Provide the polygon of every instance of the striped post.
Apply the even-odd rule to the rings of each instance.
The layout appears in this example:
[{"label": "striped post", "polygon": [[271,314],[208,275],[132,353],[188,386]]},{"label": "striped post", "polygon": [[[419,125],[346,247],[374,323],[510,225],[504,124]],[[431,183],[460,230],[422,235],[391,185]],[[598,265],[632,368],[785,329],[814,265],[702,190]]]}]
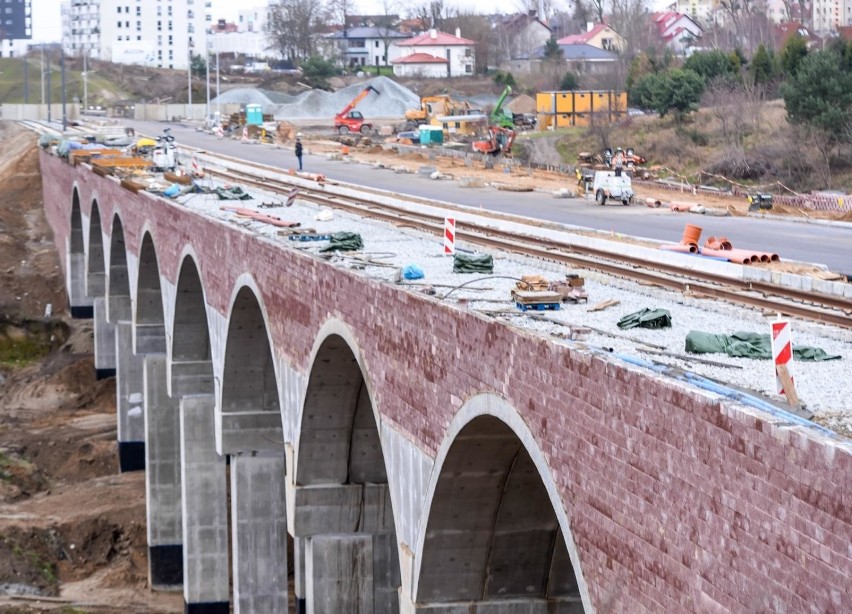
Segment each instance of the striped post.
[{"label": "striped post", "polygon": [[[779,394],[785,394],[789,399],[791,391],[786,391],[778,374],[778,368],[782,365],[789,370],[788,364],[792,358],[792,347],[790,325],[789,321],[785,320],[777,320],[771,324],[772,332],[771,339],[772,351],[776,374],[776,381]],[[789,380],[793,381],[792,373]]]},{"label": "striped post", "polygon": [[288,194],[286,201],[286,206],[289,207],[293,205],[298,195],[298,190],[294,187]]},{"label": "striped post", "polygon": [[443,253],[446,255],[451,255],[455,253],[455,236],[456,232],[455,225],[455,218],[445,218],[444,231],[444,249]]},{"label": "striped post", "polygon": [[203,177],[204,173],[199,164],[194,154],[191,159],[191,166],[192,176],[197,177]]}]

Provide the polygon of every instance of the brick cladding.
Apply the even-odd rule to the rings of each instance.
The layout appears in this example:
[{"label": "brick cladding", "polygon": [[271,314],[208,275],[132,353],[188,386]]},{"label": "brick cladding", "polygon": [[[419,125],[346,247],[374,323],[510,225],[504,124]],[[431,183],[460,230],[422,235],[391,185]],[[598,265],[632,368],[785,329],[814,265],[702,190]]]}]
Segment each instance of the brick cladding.
[{"label": "brick cladding", "polygon": [[211,305],[226,315],[237,276],[250,270],[263,294],[276,353],[304,373],[309,369],[309,352],[322,324],[333,316],[347,323],[361,348],[375,403],[382,415],[434,456],[456,411],[473,395],[487,391],[502,395],[520,413],[543,451],[563,501],[593,603],[598,611],[642,612],[749,611],[852,612],[852,459],[848,442],[840,446],[820,434],[777,426],[671,383],[441,304],[437,299],[412,295],[257,238],[230,224],[204,218],[179,205],[122,189],[116,182],[42,154],[45,205],[60,246],[68,232],[73,180],[79,181],[82,209],[88,214],[96,190],[105,229],[115,211],[120,211],[129,251],[139,254],[141,224],[150,223],[162,273],[175,284],[181,250],[189,242],[199,256],[201,276]]}]

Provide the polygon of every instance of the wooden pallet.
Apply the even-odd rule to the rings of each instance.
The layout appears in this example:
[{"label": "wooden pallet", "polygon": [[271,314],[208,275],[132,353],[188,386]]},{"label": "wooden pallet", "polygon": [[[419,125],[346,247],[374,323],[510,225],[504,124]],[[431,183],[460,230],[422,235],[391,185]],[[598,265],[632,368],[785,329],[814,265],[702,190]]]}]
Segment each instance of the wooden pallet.
[{"label": "wooden pallet", "polygon": [[515,302],[515,306],[520,310],[525,312],[529,310],[537,311],[556,310],[561,310],[561,303],[527,303]]}]

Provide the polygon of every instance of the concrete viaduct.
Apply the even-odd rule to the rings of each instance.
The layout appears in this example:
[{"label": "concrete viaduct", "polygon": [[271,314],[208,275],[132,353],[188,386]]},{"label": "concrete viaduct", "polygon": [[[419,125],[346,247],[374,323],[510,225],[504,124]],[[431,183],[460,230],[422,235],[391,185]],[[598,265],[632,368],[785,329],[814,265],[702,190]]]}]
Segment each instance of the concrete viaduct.
[{"label": "concrete viaduct", "polygon": [[[98,374],[116,375],[120,469],[146,471],[150,586],[183,591],[187,612],[287,612],[288,602],[307,612],[547,613],[552,612],[839,612],[852,610],[852,450],[849,441],[700,392],[617,361],[546,339],[349,271],[154,195],[123,189],[118,181],[42,152],[44,202],[66,277],[72,316],[93,317]],[[288,533],[292,540],[296,596],[288,591]]]}]

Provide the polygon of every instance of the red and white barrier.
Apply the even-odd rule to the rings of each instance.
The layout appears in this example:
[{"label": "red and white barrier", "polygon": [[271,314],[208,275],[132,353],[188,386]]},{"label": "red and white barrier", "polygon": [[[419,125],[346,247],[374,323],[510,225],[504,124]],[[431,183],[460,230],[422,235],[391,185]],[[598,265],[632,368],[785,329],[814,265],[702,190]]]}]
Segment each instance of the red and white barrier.
[{"label": "red and white barrier", "polygon": [[244,126],[242,132],[242,139],[243,143],[248,141],[248,131],[247,126]]},{"label": "red and white barrier", "polygon": [[444,231],[444,249],[443,253],[446,255],[451,255],[455,253],[455,237],[456,233],[455,224],[455,218],[445,218]]},{"label": "red and white barrier", "polygon": [[[789,373],[789,364],[792,359],[792,348],[790,324],[788,320],[777,320],[771,324],[772,330],[771,341],[773,358],[776,372],[776,380],[779,394],[786,394],[781,379],[778,375],[778,367],[782,365],[786,367]],[[792,373],[790,373],[790,381],[793,381]]]},{"label": "red and white barrier", "polygon": [[298,190],[294,187],[288,194],[286,201],[286,206],[289,207],[293,205],[298,194]]},{"label": "red and white barrier", "polygon": [[200,178],[204,176],[203,170],[200,166],[195,156],[193,154],[191,161],[191,168],[192,176],[195,177]]}]

